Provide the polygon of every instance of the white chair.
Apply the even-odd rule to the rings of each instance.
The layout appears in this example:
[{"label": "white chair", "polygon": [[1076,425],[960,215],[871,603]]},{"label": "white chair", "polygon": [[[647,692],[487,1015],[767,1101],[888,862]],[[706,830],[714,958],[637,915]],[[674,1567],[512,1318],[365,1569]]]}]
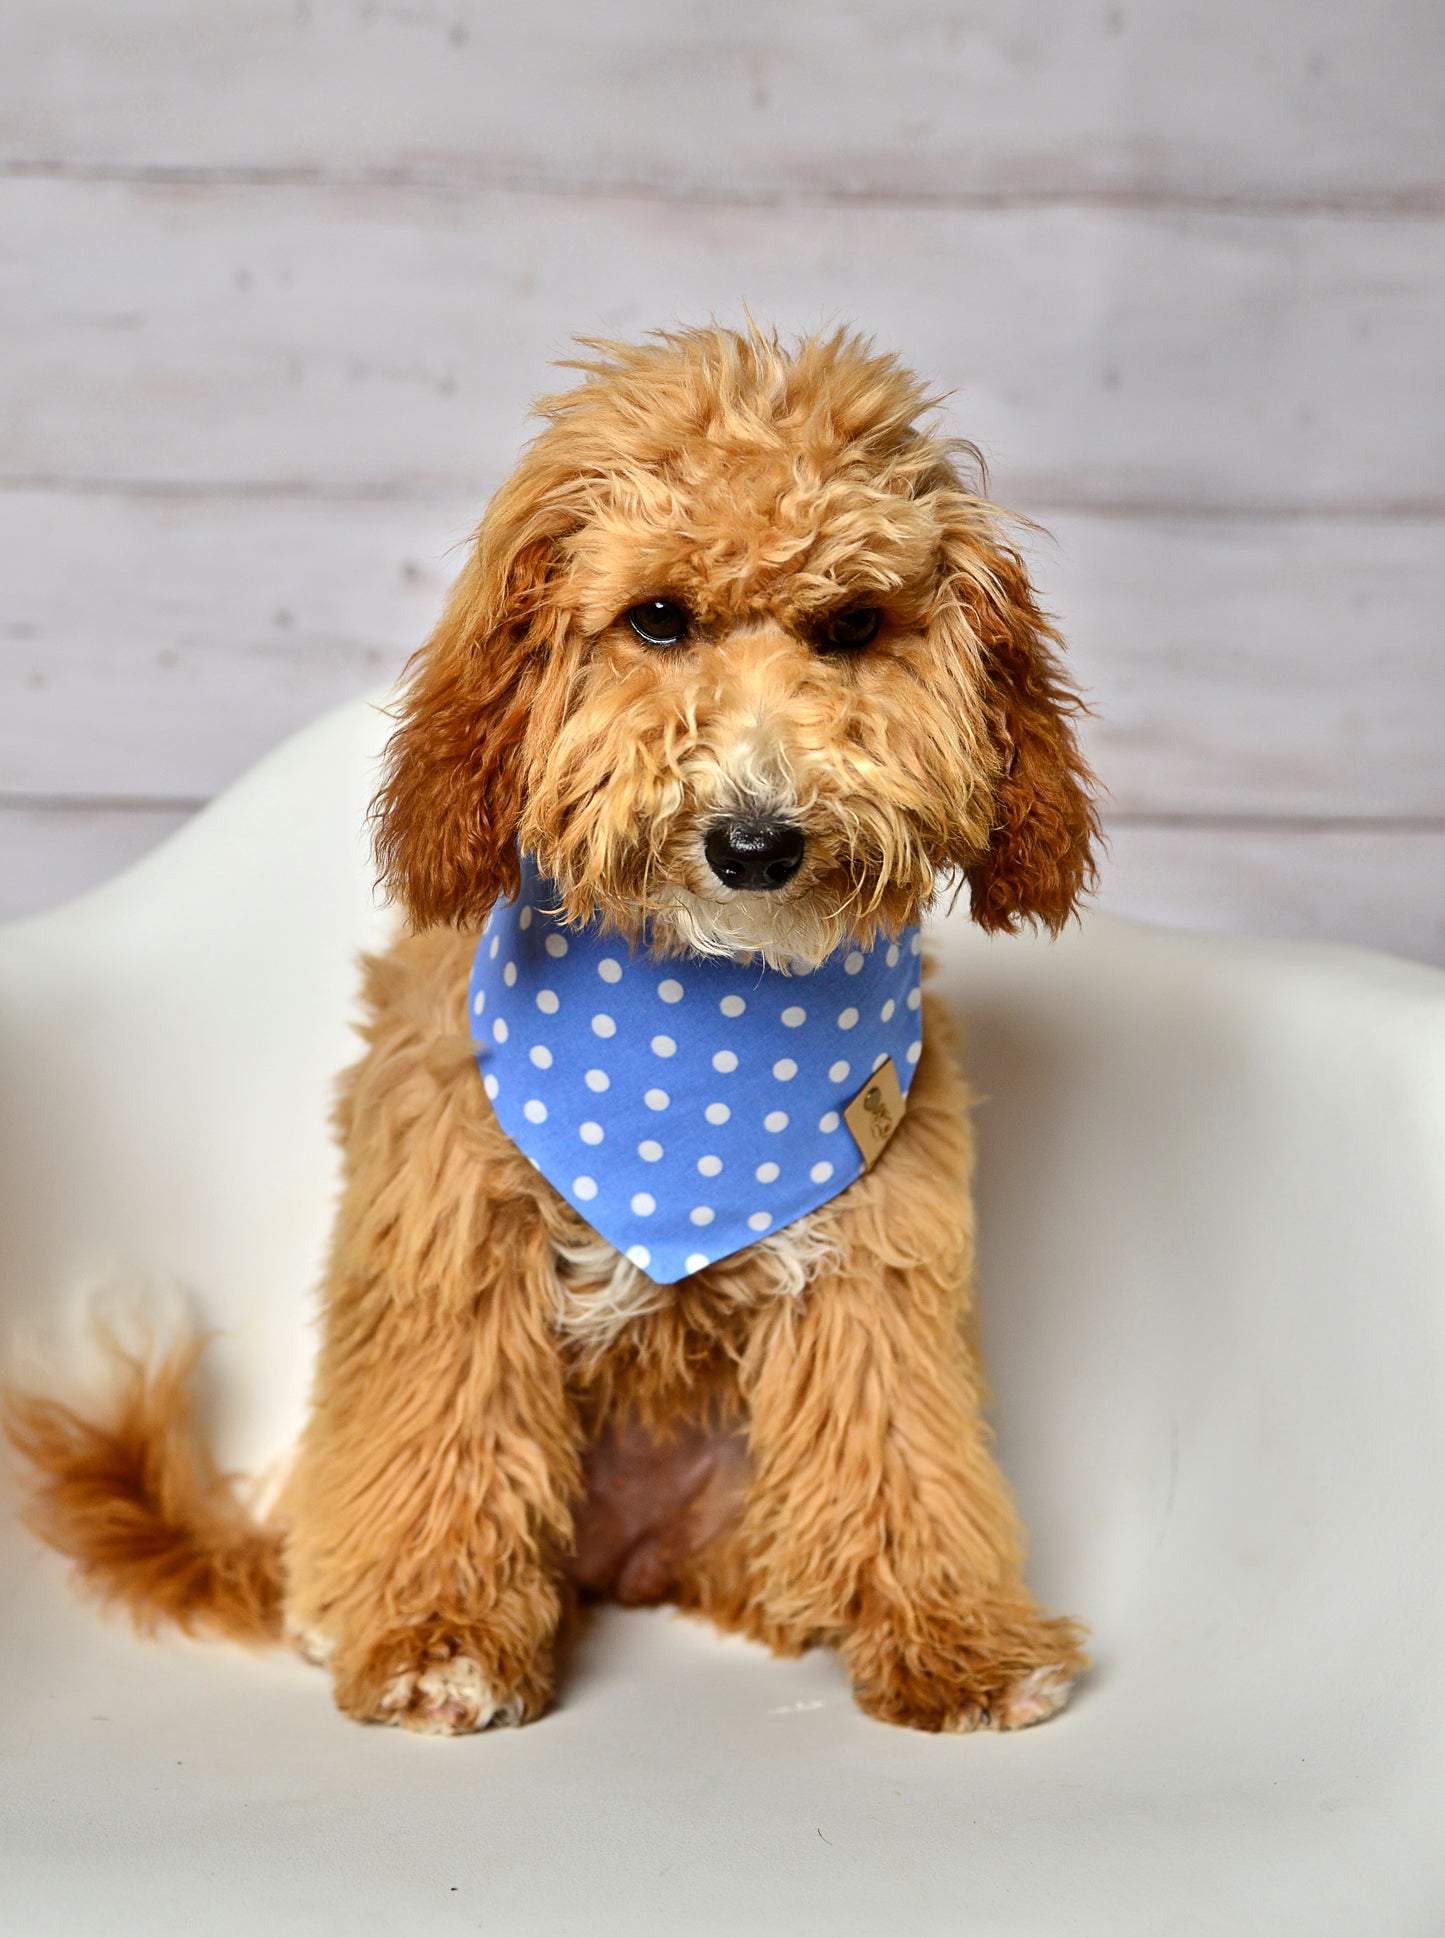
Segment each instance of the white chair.
[{"label": "white chair", "polygon": [[[452,1742],[359,1728],[334,1712],[324,1676],[296,1660],[176,1641],[146,1644],[69,1596],[62,1565],[4,1517],[0,1636],[0,1929],[25,1937],[533,1934],[973,1934],[1422,1938],[1445,1931],[1445,1659],[1441,1511],[1445,1430],[1445,974],[1354,950],[1202,939],[1092,917],[1058,943],[983,940],[959,916],[940,925],[941,976],[966,1021],[981,1136],[982,1293],[1002,1455],[1032,1531],[1037,1592],[1092,1623],[1098,1667],[1060,1720],[1013,1737],[925,1738],[864,1720],[827,1655],[784,1664],[668,1613],[604,1613],[582,1643],[556,1711],[535,1727]],[[221,1333],[209,1357],[209,1421],[225,1461],[257,1471],[283,1454],[301,1415],[310,1348],[309,1313],[335,1185],[326,1121],[332,1075],[349,1059],[355,952],[384,936],[361,826],[384,721],[358,704],[302,733],[141,866],[68,907],[0,933],[0,1311],[7,1329],[62,1331],[79,1294],[114,1286],[165,1299],[177,1286]]]}]

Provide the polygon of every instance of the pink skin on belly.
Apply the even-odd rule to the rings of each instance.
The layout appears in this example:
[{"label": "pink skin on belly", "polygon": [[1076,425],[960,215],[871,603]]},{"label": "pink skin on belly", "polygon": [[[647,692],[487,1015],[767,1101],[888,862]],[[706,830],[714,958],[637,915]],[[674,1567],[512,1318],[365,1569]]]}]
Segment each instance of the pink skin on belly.
[{"label": "pink skin on belly", "polygon": [[589,1450],[584,1463],[586,1498],[576,1517],[576,1551],[570,1563],[571,1576],[581,1592],[635,1606],[665,1599],[683,1562],[720,1530],[739,1497],[748,1467],[742,1436],[731,1430],[680,1422],[666,1439],[656,1438],[633,1419],[620,1428],[608,1427]]}]

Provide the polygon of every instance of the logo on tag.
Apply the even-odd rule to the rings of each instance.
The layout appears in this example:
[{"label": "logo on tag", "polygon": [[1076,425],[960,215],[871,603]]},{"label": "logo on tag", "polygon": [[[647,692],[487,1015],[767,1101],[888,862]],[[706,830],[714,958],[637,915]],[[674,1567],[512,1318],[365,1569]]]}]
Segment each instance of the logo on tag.
[{"label": "logo on tag", "polygon": [[905,1104],[893,1059],[888,1058],[874,1071],[865,1085],[844,1108],[843,1117],[862,1157],[865,1169],[872,1167],[901,1122]]}]

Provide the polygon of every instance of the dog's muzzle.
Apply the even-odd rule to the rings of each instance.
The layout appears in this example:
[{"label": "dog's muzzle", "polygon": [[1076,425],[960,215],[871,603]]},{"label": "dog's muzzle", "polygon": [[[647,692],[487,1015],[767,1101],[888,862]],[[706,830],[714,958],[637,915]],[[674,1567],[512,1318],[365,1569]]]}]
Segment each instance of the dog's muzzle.
[{"label": "dog's muzzle", "polygon": [[805,840],[802,830],[790,822],[735,819],[716,823],[705,836],[704,850],[708,864],[718,879],[731,889],[752,891],[780,889],[795,875],[803,860]]}]

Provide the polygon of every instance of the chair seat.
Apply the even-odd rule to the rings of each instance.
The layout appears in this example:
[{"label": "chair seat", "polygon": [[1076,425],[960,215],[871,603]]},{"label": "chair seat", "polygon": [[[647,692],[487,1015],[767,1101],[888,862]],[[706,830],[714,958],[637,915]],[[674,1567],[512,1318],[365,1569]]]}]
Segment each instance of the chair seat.
[{"label": "chair seat", "polygon": [[[957,912],[935,925],[939,983],[962,1015],[979,1111],[982,1311],[1001,1453],[1032,1534],[1035,1590],[1092,1625],[1097,1667],[1062,1718],[1012,1737],[927,1738],[865,1720],[827,1654],[786,1663],[667,1612],[602,1614],[576,1649],[556,1711],[529,1729],[447,1742],[358,1727],[335,1713],[324,1676],[291,1658],[174,1641],[145,1643],[70,1597],[62,1565],[4,1517],[0,1618],[0,1902],[6,1931],[69,1938],[406,1934],[914,1934],[1424,1938],[1445,1928],[1442,1500],[1445,1490],[1445,975],[1363,951],[1199,938],[1091,916],[1057,943],[980,937]],[[219,1332],[208,1362],[207,1417],[225,1462],[261,1474],[284,1458],[305,1402],[316,1285],[337,1179],[326,1123],[333,1075],[352,1057],[356,954],[390,932],[373,892],[362,824],[386,721],[357,703],[284,746],[139,867],[66,908],[0,932],[0,1316],[12,1337],[71,1340],[86,1299],[188,1307]]]}]

